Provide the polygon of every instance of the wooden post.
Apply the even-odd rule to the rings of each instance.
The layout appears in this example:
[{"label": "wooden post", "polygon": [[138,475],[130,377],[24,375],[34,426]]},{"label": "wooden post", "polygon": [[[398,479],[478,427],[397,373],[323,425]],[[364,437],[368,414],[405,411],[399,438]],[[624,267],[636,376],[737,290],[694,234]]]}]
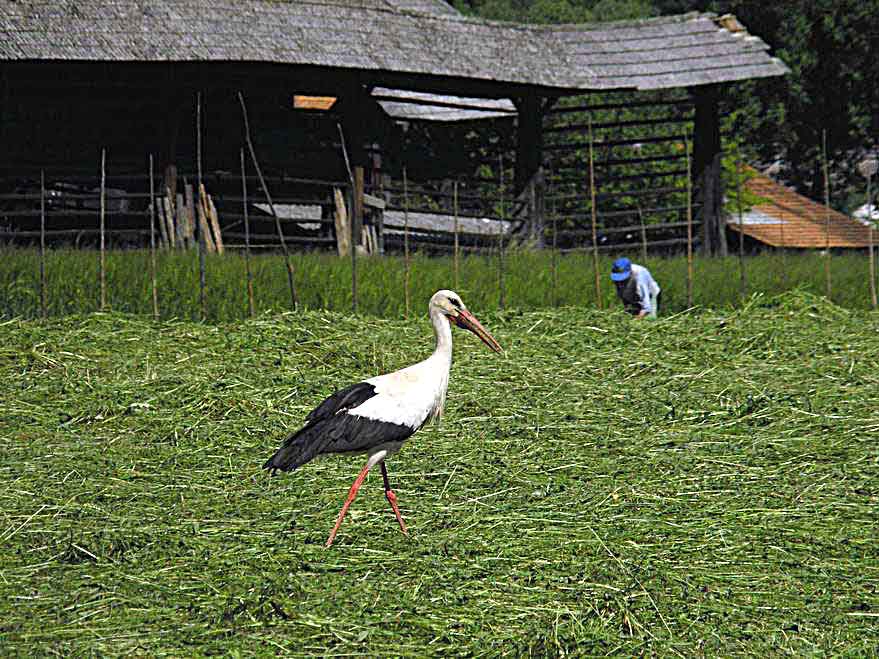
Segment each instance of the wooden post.
[{"label": "wooden post", "polygon": [[500,220],[498,223],[499,230],[498,241],[498,260],[499,308],[504,310],[506,302],[505,271],[505,242],[503,233],[504,229],[503,225],[505,220],[504,190],[505,184],[503,154],[499,154],[499,164],[500,180],[499,191],[500,213]]},{"label": "wooden post", "polygon": [[240,149],[240,159],[242,183],[243,207],[245,238],[245,255],[246,285],[249,314],[251,318],[255,317],[255,310],[253,286],[253,276],[251,266],[250,232],[246,177],[246,171],[244,149]]},{"label": "wooden post", "polygon": [[[552,256],[551,260],[552,278],[552,306],[558,306],[558,261],[557,238],[557,208],[555,199],[553,196],[551,213],[552,221],[552,246],[551,250]],[[550,172],[549,180],[552,181],[552,173]]]},{"label": "wooden post", "polygon": [[334,225],[336,234],[337,248],[337,252],[340,257],[345,257],[349,255],[349,247],[350,231],[348,225],[348,214],[343,193],[339,188],[334,188],[333,195],[335,209],[334,218]]},{"label": "wooden post", "polygon": [[[348,217],[349,227],[349,235],[351,255],[352,275],[352,311],[356,314],[357,308],[357,299],[356,240],[353,217]],[[355,181],[354,179],[343,129],[341,124],[337,122],[337,126],[340,137],[340,144],[342,151],[350,186],[351,198],[348,205],[351,209],[353,214]]]},{"label": "wooden post", "polygon": [[692,164],[690,154],[690,145],[686,130],[683,136],[684,141],[687,175],[687,282],[686,286],[687,294],[687,307],[693,307],[693,281],[694,277],[693,256],[693,234],[692,227],[693,211],[692,213],[693,199]]},{"label": "wooden post", "polygon": [[[213,238],[211,231],[206,202],[199,192],[199,199],[195,199],[192,194],[187,198],[186,211],[187,217],[196,217],[203,246],[206,253],[216,253],[218,250]],[[187,192],[192,193],[192,187],[187,185]],[[203,189],[203,184],[198,188]]]},{"label": "wooden post", "polygon": [[[201,320],[205,321],[207,317],[206,284],[206,233],[203,228],[200,215],[196,222],[197,250],[198,251],[199,273],[200,306]],[[197,101],[196,125],[197,133],[196,138],[197,154],[197,184],[200,189],[202,182],[202,140],[201,117],[201,92],[197,92]],[[180,214],[178,209],[178,226],[180,222]]]},{"label": "wooden post", "polygon": [[288,276],[288,282],[291,298],[291,304],[294,310],[298,307],[298,302],[294,279],[294,270],[279,218],[277,214],[270,194],[257,159],[255,150],[251,139],[249,121],[243,92],[238,91],[238,97],[242,110],[246,141],[257,175],[275,221],[276,228],[285,259],[285,263]]},{"label": "wooden post", "polygon": [[704,85],[692,89],[695,105],[692,172],[695,176],[702,203],[701,217],[702,221],[703,249],[704,254],[725,256],[727,252],[725,233],[722,218],[722,204],[723,196],[721,172],[722,145],[720,131],[718,103],[720,88],[716,85]]},{"label": "wooden post", "polygon": [[157,291],[156,238],[156,201],[154,177],[154,164],[153,155],[150,153],[149,160],[150,211],[150,260],[152,295],[153,316],[155,321],[159,321],[159,315]]},{"label": "wooden post", "polygon": [[593,266],[595,285],[596,302],[599,309],[603,309],[603,303],[601,293],[597,240],[597,199],[594,170],[594,139],[591,114],[588,121],[589,139],[589,175],[591,206],[591,221],[592,243]]},{"label": "wooden post", "polygon": [[[353,235],[357,237],[357,241],[352,244],[356,247],[359,244],[364,245],[364,241],[362,240],[364,224],[364,210],[365,174],[364,167],[356,164],[353,169],[354,177],[354,196],[352,226]],[[365,245],[367,253],[369,245]]]},{"label": "wooden post", "polygon": [[[356,314],[358,301],[357,286],[356,238],[353,217],[348,217],[349,229],[349,237],[351,254],[352,276],[352,311]],[[351,166],[342,125],[337,122],[337,126],[340,137],[340,143],[349,180],[350,188],[350,197],[348,206],[353,213],[355,181]]]},{"label": "wooden post", "polygon": [[454,235],[453,275],[453,284],[456,292],[459,286],[459,273],[460,257],[459,234],[459,200],[458,195],[459,187],[459,182],[456,177],[453,187],[453,203],[454,223],[453,227]]},{"label": "wooden post", "polygon": [[406,164],[402,169],[403,177],[404,199],[404,303],[405,317],[409,318],[410,308],[410,264],[409,241],[409,211],[408,188],[408,177]]},{"label": "wooden post", "polygon": [[742,184],[742,178],[744,175],[744,170],[742,162],[738,160],[736,171],[736,186],[739,224],[738,249],[738,253],[740,274],[740,292],[743,303],[747,294],[747,288],[743,246],[744,235],[743,232],[743,211],[741,190]]},{"label": "wooden post", "polygon": [[637,205],[637,211],[639,219],[641,238],[641,256],[642,262],[646,261],[648,257],[648,250],[646,228],[644,221],[643,212],[639,202]]},{"label": "wooden post", "polygon": [[357,237],[355,233],[355,225],[353,217],[354,196],[355,195],[353,183],[350,189],[348,208],[353,212],[349,218],[349,236],[351,260],[352,272],[352,312],[356,314],[358,305],[357,256]]},{"label": "wooden post", "polygon": [[105,215],[106,211],[105,198],[106,170],[105,166],[106,162],[106,149],[102,149],[101,164],[100,199],[100,305],[100,310],[105,311],[107,304],[106,274],[105,251]]},{"label": "wooden post", "polygon": [[867,219],[869,227],[868,235],[869,239],[868,250],[869,248],[869,267],[870,289],[872,307],[875,312],[877,308],[876,270],[875,267],[874,244],[874,233],[873,210],[874,206],[871,202],[871,179],[873,172],[867,168],[867,206]]},{"label": "wooden post", "polygon": [[46,217],[45,206],[45,172],[41,169],[41,186],[40,209],[41,218],[40,241],[40,304],[41,318],[47,319],[46,287],[45,248]]},{"label": "wooden post", "polygon": [[166,196],[163,201],[164,210],[165,230],[167,238],[167,246],[169,249],[176,246],[176,242],[174,224],[174,210],[175,200],[172,198],[170,188],[166,188]]},{"label": "wooden post", "polygon": [[826,296],[828,300],[832,300],[831,266],[830,235],[830,195],[828,158],[826,140],[826,128],[822,133],[823,176],[824,180],[825,216],[825,265],[826,287]]},{"label": "wooden post", "polygon": [[540,184],[543,150],[543,132],[542,128],[543,114],[541,98],[533,93],[516,99],[518,118],[515,170],[513,184],[513,199],[517,199],[524,192],[530,189],[533,203],[529,204],[528,237],[538,248],[543,246],[544,223],[545,219],[542,211],[544,190]]}]

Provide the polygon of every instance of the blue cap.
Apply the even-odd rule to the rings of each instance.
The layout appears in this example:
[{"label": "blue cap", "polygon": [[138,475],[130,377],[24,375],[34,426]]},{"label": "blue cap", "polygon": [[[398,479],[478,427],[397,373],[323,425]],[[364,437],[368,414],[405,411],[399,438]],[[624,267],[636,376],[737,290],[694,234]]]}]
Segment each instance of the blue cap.
[{"label": "blue cap", "polygon": [[631,262],[628,258],[622,257],[615,260],[612,266],[610,277],[614,282],[619,282],[627,280],[631,274]]}]

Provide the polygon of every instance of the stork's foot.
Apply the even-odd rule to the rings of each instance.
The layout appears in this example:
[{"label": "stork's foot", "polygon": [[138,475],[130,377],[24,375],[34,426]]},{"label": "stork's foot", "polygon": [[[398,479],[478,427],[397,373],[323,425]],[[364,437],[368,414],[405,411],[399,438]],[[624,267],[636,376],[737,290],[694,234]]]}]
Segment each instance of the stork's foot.
[{"label": "stork's foot", "polygon": [[388,489],[385,493],[387,498],[394,512],[402,533],[408,536],[408,531],[398,507],[396,494],[392,490]]}]

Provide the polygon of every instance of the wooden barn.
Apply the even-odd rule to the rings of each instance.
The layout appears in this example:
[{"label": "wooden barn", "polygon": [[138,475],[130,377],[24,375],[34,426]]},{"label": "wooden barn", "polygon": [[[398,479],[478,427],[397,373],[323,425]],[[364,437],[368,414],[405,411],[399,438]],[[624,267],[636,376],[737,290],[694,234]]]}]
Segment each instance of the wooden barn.
[{"label": "wooden barn", "polygon": [[[628,246],[635,226],[644,244],[680,243],[682,176],[690,149],[702,248],[710,253],[724,250],[718,105],[725,83],[784,74],[788,69],[732,17],[696,13],[631,22],[537,27],[464,18],[442,0],[19,0],[0,0],[0,238],[7,240],[30,236],[39,224],[40,174],[45,171],[49,235],[88,243],[96,228],[102,152],[105,156],[107,224],[117,241],[138,244],[149,230],[149,158],[153,156],[157,209],[168,214],[162,240],[187,240],[183,210],[199,207],[198,180],[202,180],[226,244],[242,243],[242,153],[246,141],[241,100],[246,105],[255,152],[289,240],[306,245],[333,244],[340,191],[347,197],[356,237],[364,217],[382,233],[383,213],[455,214],[480,220],[508,221],[509,232],[541,243],[552,235],[574,248],[591,244],[587,220],[595,206],[603,249]],[[245,166],[256,243],[275,244],[274,223],[249,155]],[[448,231],[425,229],[420,238],[438,247],[448,243]],[[591,141],[595,187],[590,191],[584,154]]]}]

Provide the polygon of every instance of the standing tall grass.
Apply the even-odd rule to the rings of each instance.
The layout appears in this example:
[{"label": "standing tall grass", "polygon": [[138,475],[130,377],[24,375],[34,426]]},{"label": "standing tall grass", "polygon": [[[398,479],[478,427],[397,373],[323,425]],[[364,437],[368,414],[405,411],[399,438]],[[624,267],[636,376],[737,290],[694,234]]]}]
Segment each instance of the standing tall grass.
[{"label": "standing tall grass", "polygon": [[[50,250],[46,257],[48,315],[86,313],[98,311],[98,263],[91,251]],[[347,311],[351,309],[351,260],[324,253],[293,254],[301,303],[305,308]],[[750,292],[772,295],[798,288],[821,296],[824,291],[824,258],[817,254],[767,255],[746,258]],[[515,309],[542,309],[553,305],[552,254],[547,251],[509,250],[505,265],[506,306]],[[402,256],[368,257],[358,262],[359,293],[358,308],[365,314],[401,318],[405,312],[404,286],[405,266]],[[6,249],[0,262],[0,316],[36,318],[40,315],[39,252],[27,249]],[[116,311],[152,315],[149,251],[132,250],[107,253],[108,307]],[[190,253],[162,252],[157,258],[160,317],[197,319],[200,315],[198,262]],[[243,254],[208,255],[207,297],[208,321],[244,320],[249,314],[246,287],[246,266]],[[734,307],[740,304],[737,257],[695,259],[694,305],[708,308]],[[460,260],[460,292],[473,308],[489,310],[498,308],[500,298],[496,257],[471,255]],[[280,255],[263,255],[252,258],[256,312],[290,310],[290,299],[284,258]],[[598,306],[592,276],[592,256],[583,252],[559,257],[557,303],[561,306]],[[868,262],[858,253],[833,258],[833,303],[854,309],[870,309]],[[418,314],[433,291],[453,286],[454,258],[415,254],[411,259],[411,288],[414,311]],[[662,312],[671,313],[687,309],[687,262],[685,257],[656,257],[644,261],[663,289]],[[602,306],[616,306],[613,288],[607,285],[602,292]],[[605,255],[598,260],[601,277],[610,271],[611,258]]]}]

